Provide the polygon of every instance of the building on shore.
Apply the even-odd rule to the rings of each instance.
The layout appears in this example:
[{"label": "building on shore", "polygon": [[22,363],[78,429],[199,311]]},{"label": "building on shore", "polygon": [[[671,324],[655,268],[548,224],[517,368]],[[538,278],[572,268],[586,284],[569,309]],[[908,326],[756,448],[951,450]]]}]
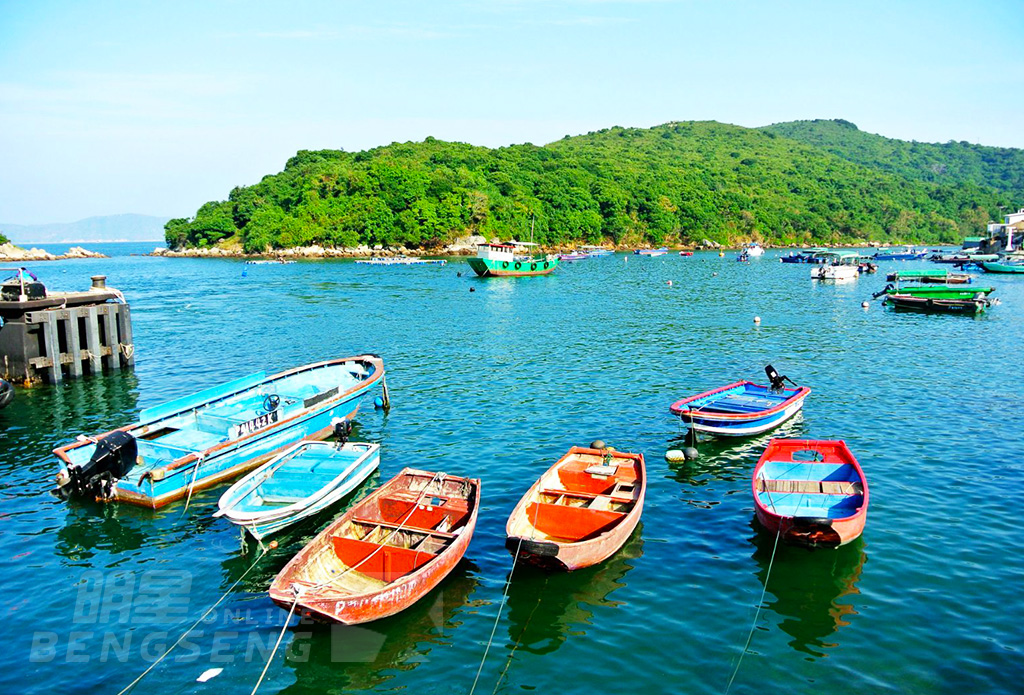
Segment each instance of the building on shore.
[{"label": "building on shore", "polygon": [[987,236],[979,246],[980,253],[995,253],[1012,251],[1021,247],[1024,236],[1024,207],[1014,212],[1005,215],[1003,223],[991,222],[987,225]]}]

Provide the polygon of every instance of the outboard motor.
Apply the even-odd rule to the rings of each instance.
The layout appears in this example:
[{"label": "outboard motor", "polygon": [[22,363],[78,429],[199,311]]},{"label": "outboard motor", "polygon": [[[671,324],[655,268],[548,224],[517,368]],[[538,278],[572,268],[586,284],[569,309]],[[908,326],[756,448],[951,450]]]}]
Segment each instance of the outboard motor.
[{"label": "outboard motor", "polygon": [[0,379],[0,410],[9,405],[13,399],[15,394],[13,386],[7,380]]},{"label": "outboard motor", "polygon": [[339,449],[347,442],[353,427],[351,422],[345,418],[341,418],[334,421],[333,435],[336,439]]},{"label": "outboard motor", "polygon": [[770,364],[765,367],[765,372],[770,384],[770,390],[773,392],[781,392],[785,387],[785,382],[788,381],[794,386],[798,385],[786,376],[779,374],[771,364]]},{"label": "outboard motor", "polygon": [[133,468],[137,457],[137,443],[134,437],[127,432],[118,430],[111,433],[97,441],[94,453],[88,462],[81,466],[73,464],[69,465],[65,474],[58,476],[58,494],[66,498],[71,496],[90,497],[105,501],[113,498],[113,485]]}]

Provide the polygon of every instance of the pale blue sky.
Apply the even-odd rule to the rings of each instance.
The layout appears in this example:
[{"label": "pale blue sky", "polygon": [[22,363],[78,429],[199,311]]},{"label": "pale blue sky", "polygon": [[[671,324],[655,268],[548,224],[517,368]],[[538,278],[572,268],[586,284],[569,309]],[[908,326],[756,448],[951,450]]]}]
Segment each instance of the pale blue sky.
[{"label": "pale blue sky", "polygon": [[127,212],[190,217],[200,204],[279,170],[298,149],[343,148],[350,151],[429,136],[490,146],[529,142],[537,144],[614,125],[646,127],[673,120],[714,120],[751,127],[795,119],[846,118],[868,132],[921,141],[965,140],[990,145],[1024,147],[1024,51],[1024,5],[1018,0],[1004,2],[656,0],[478,0],[474,2],[249,2],[225,0],[146,2],[0,0],[0,221],[25,224],[70,221],[93,215]]}]

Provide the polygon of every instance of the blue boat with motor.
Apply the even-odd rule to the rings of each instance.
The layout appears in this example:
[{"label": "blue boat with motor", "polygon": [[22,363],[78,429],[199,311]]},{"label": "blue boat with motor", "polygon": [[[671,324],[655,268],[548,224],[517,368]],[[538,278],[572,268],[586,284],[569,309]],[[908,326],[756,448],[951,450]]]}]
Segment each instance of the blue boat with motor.
[{"label": "blue boat with motor", "polygon": [[137,422],[93,437],[80,436],[77,441],[54,450],[61,462],[56,493],[61,497],[83,497],[108,502],[124,502],[156,509],[254,469],[302,439],[323,439],[331,434],[334,419],[354,416],[362,396],[378,383],[383,385],[385,403],[387,399],[383,359],[370,354],[309,364],[270,376],[260,372],[142,411]]},{"label": "blue boat with motor", "polygon": [[343,420],[336,424],[337,442],[303,440],[235,483],[220,498],[215,517],[224,517],[258,539],[280,531],[331,506],[353,491],[378,468],[380,460],[380,445],[373,443],[347,441],[351,425]]},{"label": "blue boat with motor", "polygon": [[927,250],[919,251],[912,246],[908,246],[901,250],[887,249],[881,249],[875,253],[872,259],[875,261],[889,261],[894,260],[903,261],[924,259],[927,255]]},{"label": "blue boat with motor", "polygon": [[[670,406],[670,411],[689,424],[694,431],[720,436],[750,436],[759,434],[779,426],[797,414],[802,408],[804,400],[811,391],[808,387],[798,386],[787,377],[780,374],[769,364],[764,368],[770,382],[769,386],[758,385],[748,381],[737,382],[680,400]],[[785,387],[786,380],[793,384],[793,388]]]}]

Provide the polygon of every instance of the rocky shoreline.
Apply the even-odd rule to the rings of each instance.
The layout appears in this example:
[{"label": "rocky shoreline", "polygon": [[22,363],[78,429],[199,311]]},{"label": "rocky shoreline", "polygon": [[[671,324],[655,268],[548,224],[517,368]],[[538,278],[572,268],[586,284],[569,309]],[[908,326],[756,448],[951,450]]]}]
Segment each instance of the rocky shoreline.
[{"label": "rocky shoreline", "polygon": [[[402,246],[386,248],[380,245],[374,246],[363,245],[356,247],[324,247],[316,245],[274,250],[268,253],[247,253],[237,246],[220,246],[205,248],[189,248],[174,250],[159,247],[146,255],[159,257],[180,258],[214,258],[279,259],[352,258],[408,256],[413,257],[440,256],[475,256],[477,244],[487,243],[485,237],[473,236],[462,238],[450,245],[440,247],[415,249]],[[672,245],[670,250],[714,250],[718,251],[739,250],[740,246],[728,246],[704,239],[700,244],[682,245]],[[553,253],[566,253],[575,249],[576,245],[566,246],[538,247],[538,252]],[[878,246],[877,243],[845,243],[826,245],[830,248],[862,248],[866,246]],[[780,249],[807,248],[807,245],[793,244],[774,244],[764,243],[765,249]],[[607,245],[611,250],[622,252],[630,252],[639,248],[631,245]]]},{"label": "rocky shoreline", "polygon": [[71,247],[65,254],[57,255],[38,248],[25,249],[8,243],[0,245],[0,262],[16,262],[47,261],[92,258],[109,258],[106,255],[88,250],[79,246]]}]

